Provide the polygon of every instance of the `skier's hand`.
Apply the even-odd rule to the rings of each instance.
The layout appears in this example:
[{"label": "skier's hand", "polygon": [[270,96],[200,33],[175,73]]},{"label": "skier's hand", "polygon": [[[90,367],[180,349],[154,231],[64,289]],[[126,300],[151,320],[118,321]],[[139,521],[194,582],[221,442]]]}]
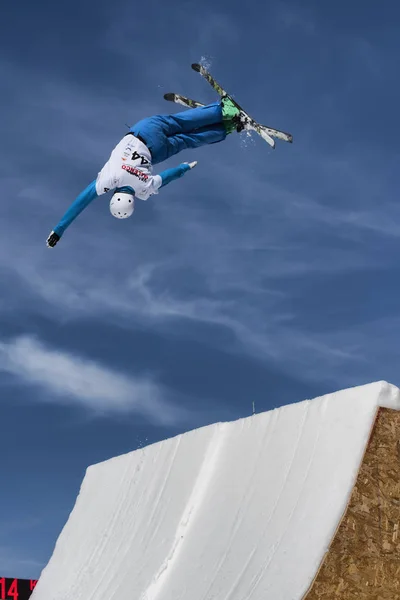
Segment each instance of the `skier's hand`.
[{"label": "skier's hand", "polygon": [[194,162],[186,162],[183,164],[188,164],[190,168],[191,169],[192,169],[197,165],[197,161],[192,161]]},{"label": "skier's hand", "polygon": [[60,236],[56,233],[53,231],[52,231],[46,241],[48,247],[52,248],[56,246],[57,242],[60,240]]}]

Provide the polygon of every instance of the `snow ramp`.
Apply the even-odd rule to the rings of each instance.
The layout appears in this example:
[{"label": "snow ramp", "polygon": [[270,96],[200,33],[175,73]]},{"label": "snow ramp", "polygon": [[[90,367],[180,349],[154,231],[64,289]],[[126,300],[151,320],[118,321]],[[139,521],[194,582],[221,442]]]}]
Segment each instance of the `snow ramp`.
[{"label": "snow ramp", "polygon": [[400,599],[400,544],[399,531],[400,509],[400,391],[383,381],[291,405],[229,423],[217,423],[106,461],[88,468],[75,505],[57,541],[52,557],[43,571],[31,598],[35,600],[287,600],[327,598],[352,599]]}]

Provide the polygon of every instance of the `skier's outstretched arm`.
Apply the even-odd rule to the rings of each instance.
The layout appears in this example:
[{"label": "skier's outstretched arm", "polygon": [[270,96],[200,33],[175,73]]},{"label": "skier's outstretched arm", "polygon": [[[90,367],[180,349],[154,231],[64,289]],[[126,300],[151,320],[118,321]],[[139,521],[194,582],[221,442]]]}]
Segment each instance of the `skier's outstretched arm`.
[{"label": "skier's outstretched arm", "polygon": [[164,187],[171,182],[181,177],[188,171],[196,166],[197,161],[189,163],[183,163],[177,167],[172,168],[164,171],[160,174],[162,181],[162,185],[159,187]]},{"label": "skier's outstretched arm", "polygon": [[54,247],[60,239],[66,229],[76,218],[98,195],[96,189],[96,179],[86,187],[86,189],[82,191],[69,208],[60,221],[48,237],[47,242],[47,247]]}]

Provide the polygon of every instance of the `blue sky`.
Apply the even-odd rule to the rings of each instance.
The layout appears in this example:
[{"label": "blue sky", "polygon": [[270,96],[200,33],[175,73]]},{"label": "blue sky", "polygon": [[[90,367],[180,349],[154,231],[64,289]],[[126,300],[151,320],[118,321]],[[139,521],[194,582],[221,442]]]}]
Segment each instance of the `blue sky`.
[{"label": "blue sky", "polygon": [[[2,186],[0,209],[0,354],[1,421],[0,576],[37,578],[69,513],[88,465],[205,424],[249,415],[254,400],[257,412],[343,388],[383,379],[399,385],[400,206],[398,202],[399,123],[400,87],[397,83],[400,5],[392,1],[354,3],[284,0],[252,3],[176,1],[139,3],[71,0],[67,3],[7,3],[3,11],[0,51],[2,130],[0,171]],[[199,167],[146,203],[140,201],[132,219],[117,222],[109,213],[107,195],[97,200],[75,221],[54,251],[46,248],[45,239],[76,195],[93,180],[129,124],[151,114],[180,110],[162,100],[164,92],[177,91],[208,103],[216,99],[211,89],[189,66],[203,58],[215,76],[259,121],[294,133],[294,145],[278,142],[275,152],[257,137],[232,135],[223,143],[173,158],[164,167],[196,159]]]}]

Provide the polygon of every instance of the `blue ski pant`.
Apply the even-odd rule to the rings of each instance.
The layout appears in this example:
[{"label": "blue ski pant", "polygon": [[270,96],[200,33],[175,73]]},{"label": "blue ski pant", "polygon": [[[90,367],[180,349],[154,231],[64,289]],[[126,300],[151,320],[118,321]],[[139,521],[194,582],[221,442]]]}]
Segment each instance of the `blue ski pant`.
[{"label": "blue ski pant", "polygon": [[190,109],[180,113],[165,115],[157,115],[143,119],[131,127],[130,131],[145,142],[151,153],[153,164],[158,164],[187,148],[197,148],[204,145],[216,143],[224,140],[227,134],[222,121],[222,111],[220,101],[206,106]]}]

